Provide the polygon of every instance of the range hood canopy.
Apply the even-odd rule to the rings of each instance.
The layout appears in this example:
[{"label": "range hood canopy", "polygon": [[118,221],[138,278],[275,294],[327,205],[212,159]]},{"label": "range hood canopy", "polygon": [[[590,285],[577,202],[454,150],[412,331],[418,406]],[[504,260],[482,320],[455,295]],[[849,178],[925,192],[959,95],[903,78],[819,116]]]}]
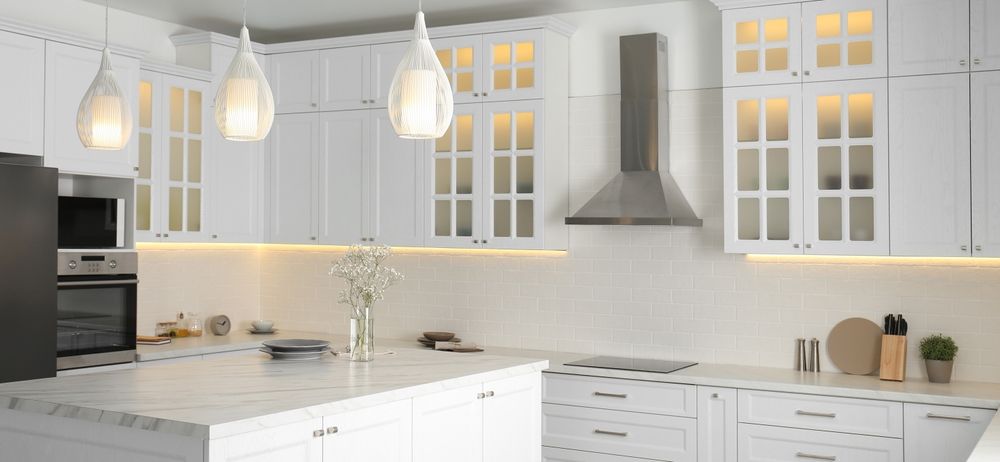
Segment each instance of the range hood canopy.
[{"label": "range hood canopy", "polygon": [[669,171],[669,132],[667,78],[667,38],[657,33],[620,36],[621,108],[621,171],[576,213],[564,220],[567,225],[655,225],[702,226],[702,220],[697,217]]}]

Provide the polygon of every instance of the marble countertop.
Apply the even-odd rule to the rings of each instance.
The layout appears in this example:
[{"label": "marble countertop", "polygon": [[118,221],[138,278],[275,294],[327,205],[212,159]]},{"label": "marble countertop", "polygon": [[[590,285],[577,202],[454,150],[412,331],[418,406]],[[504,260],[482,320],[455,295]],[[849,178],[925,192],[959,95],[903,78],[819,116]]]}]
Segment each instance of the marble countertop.
[{"label": "marble countertop", "polygon": [[[207,332],[201,337],[174,338],[171,343],[163,345],[137,345],[136,361],[143,362],[245,350],[250,350],[260,348],[262,342],[272,339],[303,338],[314,338],[331,339],[329,335],[280,329],[274,334],[251,334],[245,330],[235,330],[224,336],[217,336]],[[333,345],[336,350],[339,345],[346,345],[346,337],[337,337],[341,342]]]}]

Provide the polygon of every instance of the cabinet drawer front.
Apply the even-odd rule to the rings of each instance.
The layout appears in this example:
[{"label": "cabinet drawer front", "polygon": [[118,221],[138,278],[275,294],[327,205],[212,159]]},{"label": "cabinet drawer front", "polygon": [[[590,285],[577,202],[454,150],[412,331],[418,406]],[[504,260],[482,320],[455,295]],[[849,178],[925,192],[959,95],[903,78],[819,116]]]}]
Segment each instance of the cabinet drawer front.
[{"label": "cabinet drawer front", "polygon": [[589,452],[562,449],[556,448],[542,447],[542,462],[649,462],[645,459],[639,459],[621,456],[611,455]]},{"label": "cabinet drawer front", "polygon": [[927,405],[906,403],[904,407],[904,419],[906,431],[904,442],[907,462],[965,461],[974,449],[980,438],[994,417],[997,411],[982,409]]},{"label": "cabinet drawer front", "polygon": [[903,462],[903,441],[898,439],[835,433],[745,424],[739,424],[739,462]]},{"label": "cabinet drawer front", "polygon": [[902,403],[893,402],[782,393],[746,390],[740,390],[738,402],[740,423],[750,423],[868,435],[902,438]]},{"label": "cabinet drawer front", "polygon": [[696,419],[548,404],[543,404],[542,444],[548,446],[675,462],[696,462]]},{"label": "cabinet drawer front", "polygon": [[696,398],[697,393],[696,386],[628,380],[557,374],[543,374],[543,402],[597,408],[689,417],[695,417],[697,412]]}]

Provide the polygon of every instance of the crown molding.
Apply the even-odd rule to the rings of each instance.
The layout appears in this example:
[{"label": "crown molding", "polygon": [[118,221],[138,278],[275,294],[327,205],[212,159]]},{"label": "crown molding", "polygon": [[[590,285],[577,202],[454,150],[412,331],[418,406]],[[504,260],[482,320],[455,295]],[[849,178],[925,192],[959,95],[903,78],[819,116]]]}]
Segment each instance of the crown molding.
[{"label": "crown molding", "polygon": [[209,82],[213,81],[213,73],[202,70],[165,62],[157,61],[142,61],[139,66],[143,70],[151,71],[163,74],[167,74],[200,81]]},{"label": "crown molding", "polygon": [[[214,32],[197,32],[172,36],[171,35],[170,39],[175,47],[188,45],[211,44],[226,46],[232,48],[237,48],[239,40],[237,37],[230,36]],[[251,48],[256,53],[266,53],[267,45],[251,41]]]},{"label": "crown molding", "polygon": [[[30,24],[7,18],[0,18],[0,30],[38,38],[46,40],[100,51],[105,48],[105,42],[47,27]],[[146,50],[119,45],[112,43],[108,46],[114,54],[141,59],[147,54]]]},{"label": "crown molding", "polygon": [[723,10],[764,6],[798,3],[804,3],[818,0],[710,0],[719,10]]}]

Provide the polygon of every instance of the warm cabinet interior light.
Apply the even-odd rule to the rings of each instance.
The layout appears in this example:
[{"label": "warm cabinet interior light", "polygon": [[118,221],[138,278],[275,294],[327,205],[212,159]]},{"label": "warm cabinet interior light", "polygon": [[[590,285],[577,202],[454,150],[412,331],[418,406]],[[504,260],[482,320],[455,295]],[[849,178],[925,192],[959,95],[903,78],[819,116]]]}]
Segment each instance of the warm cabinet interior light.
[{"label": "warm cabinet interior light", "polygon": [[265,76],[253,54],[245,17],[245,4],[244,7],[244,23],[240,33],[239,44],[234,58],[222,80],[215,98],[215,118],[218,129],[225,139],[235,141],[259,141],[267,136],[273,123],[274,115],[274,104],[272,92]]},{"label": "warm cabinet interior light", "polygon": [[106,2],[105,31],[105,43],[99,68],[94,80],[84,95],[77,112],[77,133],[85,148],[99,150],[122,150],[128,142],[132,129],[132,116],[129,103],[115,77],[112,69],[110,52],[108,46],[108,18],[109,4]]},{"label": "warm cabinet interior light", "polygon": [[390,119],[398,136],[408,139],[434,139],[442,137],[450,126],[454,109],[453,95],[451,85],[429,40],[423,13],[417,12],[413,40],[398,67],[390,88],[388,106]]}]

